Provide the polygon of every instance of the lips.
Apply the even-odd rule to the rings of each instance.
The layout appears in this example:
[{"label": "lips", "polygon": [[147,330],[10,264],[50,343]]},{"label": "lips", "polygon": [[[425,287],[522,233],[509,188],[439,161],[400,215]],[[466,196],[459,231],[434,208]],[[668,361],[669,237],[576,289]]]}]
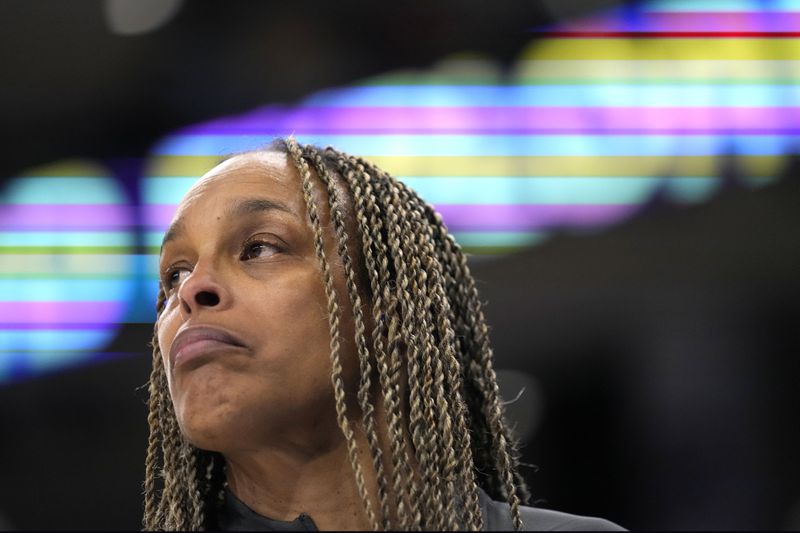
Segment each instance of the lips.
[{"label": "lips", "polygon": [[181,330],[174,339],[169,352],[169,358],[173,369],[195,358],[215,352],[236,349],[246,348],[245,344],[238,337],[223,329],[216,327],[195,325]]}]

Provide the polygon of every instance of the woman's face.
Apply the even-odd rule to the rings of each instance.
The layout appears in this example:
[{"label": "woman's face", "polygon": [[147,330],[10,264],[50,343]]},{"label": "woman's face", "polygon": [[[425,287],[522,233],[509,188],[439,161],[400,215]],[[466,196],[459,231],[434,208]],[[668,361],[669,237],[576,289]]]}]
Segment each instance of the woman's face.
[{"label": "woman's face", "polygon": [[[183,432],[196,447],[223,452],[252,449],[265,443],[320,445],[308,439],[339,439],[331,384],[330,337],[326,296],[298,173],[285,154],[261,152],[237,156],[212,169],[183,198],[165,238],[160,260],[161,281],[168,299],[158,321],[158,338],[176,415]],[[352,382],[357,370],[352,340],[352,318],[339,262],[336,258],[325,193],[317,187],[316,197],[342,314],[342,357],[346,382]]]}]

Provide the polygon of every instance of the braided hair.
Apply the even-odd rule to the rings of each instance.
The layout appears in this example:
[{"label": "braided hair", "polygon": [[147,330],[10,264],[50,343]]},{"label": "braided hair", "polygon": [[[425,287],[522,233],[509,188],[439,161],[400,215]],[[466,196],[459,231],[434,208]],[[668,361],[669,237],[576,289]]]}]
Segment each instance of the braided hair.
[{"label": "braided hair", "polygon": [[[374,529],[433,530],[483,529],[478,486],[493,499],[508,502],[514,528],[523,529],[519,507],[530,499],[526,483],[518,471],[517,443],[505,422],[482,305],[463,252],[447,230],[439,214],[408,187],[368,161],[335,150],[300,144],[290,137],[273,143],[267,150],[285,153],[299,172],[327,298],[330,333],[331,377],[339,426],[347,443],[348,455],[367,518]],[[145,468],[143,527],[148,530],[170,529],[197,530],[212,527],[226,487],[223,455],[194,447],[181,434],[169,392],[156,329],[153,338],[153,365],[149,383],[149,438]],[[360,370],[357,398],[361,420],[348,416],[339,342],[340,315],[331,269],[332,259],[342,264],[355,326],[355,338]],[[320,183],[327,191],[339,258],[326,257],[322,225],[312,193]],[[361,464],[355,432],[364,432],[373,464]],[[371,500],[362,468],[374,468],[378,501]],[[386,424],[376,423],[376,406],[386,412]],[[160,317],[166,298],[160,289],[156,307]],[[388,459],[379,444],[381,436],[388,439]],[[376,376],[379,394],[369,394]]]}]

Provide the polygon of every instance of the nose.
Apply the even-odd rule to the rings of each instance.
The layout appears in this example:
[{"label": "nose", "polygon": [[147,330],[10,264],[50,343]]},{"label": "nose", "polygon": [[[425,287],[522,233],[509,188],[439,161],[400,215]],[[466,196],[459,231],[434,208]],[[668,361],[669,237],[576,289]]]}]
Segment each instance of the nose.
[{"label": "nose", "polygon": [[230,299],[230,293],[219,280],[217,274],[209,268],[197,265],[179,287],[178,294],[182,311],[188,315],[195,313],[202,309],[219,310],[227,307]]}]

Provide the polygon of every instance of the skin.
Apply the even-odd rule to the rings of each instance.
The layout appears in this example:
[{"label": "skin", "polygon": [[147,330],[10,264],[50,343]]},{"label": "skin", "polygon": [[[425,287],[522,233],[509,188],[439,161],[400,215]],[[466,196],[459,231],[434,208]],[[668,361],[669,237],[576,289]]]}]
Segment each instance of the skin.
[{"label": "skin", "polygon": [[[176,415],[183,434],[197,447],[222,453],[226,460],[229,488],[254,511],[277,520],[294,520],[302,511],[310,515],[320,529],[370,529],[347,456],[346,442],[337,423],[333,389],[331,385],[330,333],[325,292],[298,173],[285,153],[261,152],[235,156],[211,170],[186,194],[175,215],[159,261],[163,286],[168,298],[158,322],[158,335]],[[353,319],[324,190],[316,179],[314,201],[318,207],[341,314],[341,358],[348,397],[354,397],[359,375],[357,354],[353,340]],[[245,343],[245,347],[217,347],[174,368],[169,356],[174,337],[184,326],[211,325],[231,332]],[[251,199],[266,200],[283,207],[233,215],[233,208]],[[375,486],[365,437],[357,432],[368,489],[375,495]],[[347,408],[354,421],[360,414],[352,402]]]}]

